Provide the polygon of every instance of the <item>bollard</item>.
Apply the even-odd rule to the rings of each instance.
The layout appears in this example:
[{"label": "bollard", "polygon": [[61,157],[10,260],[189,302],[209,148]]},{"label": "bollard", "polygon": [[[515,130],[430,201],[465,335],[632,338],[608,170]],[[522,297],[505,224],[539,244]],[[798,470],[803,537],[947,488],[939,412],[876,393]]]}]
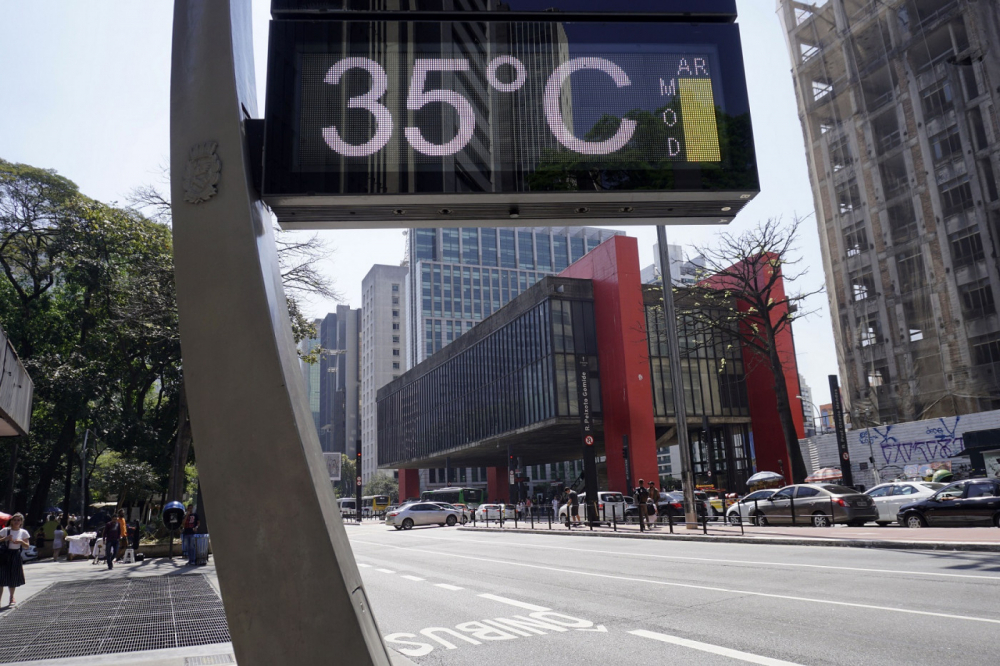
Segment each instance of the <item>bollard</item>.
[{"label": "bollard", "polygon": [[553,509],[551,513],[547,512],[548,518],[549,529],[552,530],[552,519],[554,511]]},{"label": "bollard", "polygon": [[707,529],[708,517],[709,516],[705,515],[702,520],[703,528],[703,532],[706,536],[707,534]]},{"label": "bollard", "polygon": [[518,525],[518,512],[516,508],[515,511],[515,520],[514,518],[515,525],[515,529],[517,529]]},{"label": "bollard", "polygon": [[612,514],[613,531],[617,531],[616,511],[613,510]]},{"label": "bollard", "polygon": [[529,518],[532,531],[534,528],[533,513],[534,512],[529,509]]},{"label": "bollard", "polygon": [[[606,511],[607,505],[605,504],[603,505],[602,506],[602,514],[603,514],[602,518],[602,522],[607,522],[606,517]],[[614,514],[614,509],[613,512]]]},{"label": "bollard", "polygon": [[794,503],[794,497],[790,497],[790,507],[792,523],[793,527],[797,524]]},{"label": "bollard", "polygon": [[759,525],[759,514],[758,501],[756,498],[754,501],[755,510],[753,520],[755,525]]},{"label": "bollard", "polygon": [[829,527],[833,527],[834,521],[834,503],[832,495],[830,497],[830,506],[831,510],[830,515],[830,520]]},{"label": "bollard", "polygon": [[674,532],[673,516],[672,511],[667,514],[670,533],[673,534]]}]

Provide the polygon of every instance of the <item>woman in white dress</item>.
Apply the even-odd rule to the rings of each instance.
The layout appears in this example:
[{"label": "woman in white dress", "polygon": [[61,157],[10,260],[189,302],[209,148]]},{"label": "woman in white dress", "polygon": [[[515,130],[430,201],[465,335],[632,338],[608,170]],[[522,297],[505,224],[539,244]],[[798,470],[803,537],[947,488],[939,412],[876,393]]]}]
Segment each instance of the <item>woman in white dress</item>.
[{"label": "woman in white dress", "polygon": [[0,588],[7,587],[9,591],[9,606],[15,606],[15,588],[25,584],[21,554],[21,549],[29,546],[29,532],[23,529],[24,516],[16,512],[10,519],[7,527],[0,530]]}]

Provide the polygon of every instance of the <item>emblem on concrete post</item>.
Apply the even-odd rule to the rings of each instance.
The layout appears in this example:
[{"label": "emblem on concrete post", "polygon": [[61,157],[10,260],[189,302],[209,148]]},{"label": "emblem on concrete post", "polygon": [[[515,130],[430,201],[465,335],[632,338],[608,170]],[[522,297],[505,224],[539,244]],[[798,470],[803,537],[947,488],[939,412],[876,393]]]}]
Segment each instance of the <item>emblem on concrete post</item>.
[{"label": "emblem on concrete post", "polygon": [[192,146],[189,155],[189,159],[185,168],[183,185],[184,189],[184,198],[186,202],[196,204],[207,201],[217,193],[217,184],[220,178],[221,168],[221,161],[216,153],[218,142],[210,141]]}]

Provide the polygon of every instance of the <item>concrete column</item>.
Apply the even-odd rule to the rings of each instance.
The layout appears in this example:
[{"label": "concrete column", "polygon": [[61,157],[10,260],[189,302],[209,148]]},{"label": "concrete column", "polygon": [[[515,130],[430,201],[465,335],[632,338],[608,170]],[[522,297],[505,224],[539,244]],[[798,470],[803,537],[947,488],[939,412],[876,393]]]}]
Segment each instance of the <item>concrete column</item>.
[{"label": "concrete column", "polygon": [[402,502],[410,498],[419,498],[420,494],[419,469],[400,469],[398,481],[399,483],[399,501]]},{"label": "concrete column", "polygon": [[492,503],[497,502],[509,502],[510,491],[508,467],[504,464],[503,466],[487,467],[487,493],[488,501]]}]

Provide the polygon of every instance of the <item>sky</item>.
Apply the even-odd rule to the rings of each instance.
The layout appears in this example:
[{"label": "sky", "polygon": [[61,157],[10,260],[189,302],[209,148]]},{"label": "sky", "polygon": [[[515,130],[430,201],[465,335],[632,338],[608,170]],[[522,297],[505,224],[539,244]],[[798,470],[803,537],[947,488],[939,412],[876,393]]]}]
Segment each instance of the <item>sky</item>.
[{"label": "sky", "polygon": [[[90,2],[54,1],[7,3],[0,27],[0,62],[4,63],[0,93],[0,159],[53,169],[76,183],[84,194],[103,201],[124,203],[132,188],[153,183],[166,192],[164,169],[169,157],[169,98],[172,4],[169,0],[98,0]],[[812,195],[784,36],[772,0],[738,0],[745,65],[762,191],[725,231],[736,234],[770,217],[808,217],[801,227],[798,254],[809,273],[791,290],[808,292],[824,285],[823,269]],[[400,230],[322,231],[321,238],[333,252],[320,269],[334,281],[346,304],[360,307],[362,278],[375,263],[398,265],[404,256],[405,234]],[[838,373],[826,294],[813,296],[805,308],[817,312],[793,326],[800,372],[814,391],[815,404],[830,402],[826,375]],[[252,0],[259,109],[263,109],[269,0]],[[718,227],[668,226],[670,244],[710,246]],[[638,240],[641,265],[652,264],[656,227],[620,227]],[[335,307],[335,302],[315,300],[304,304],[307,315],[320,317]]]}]

